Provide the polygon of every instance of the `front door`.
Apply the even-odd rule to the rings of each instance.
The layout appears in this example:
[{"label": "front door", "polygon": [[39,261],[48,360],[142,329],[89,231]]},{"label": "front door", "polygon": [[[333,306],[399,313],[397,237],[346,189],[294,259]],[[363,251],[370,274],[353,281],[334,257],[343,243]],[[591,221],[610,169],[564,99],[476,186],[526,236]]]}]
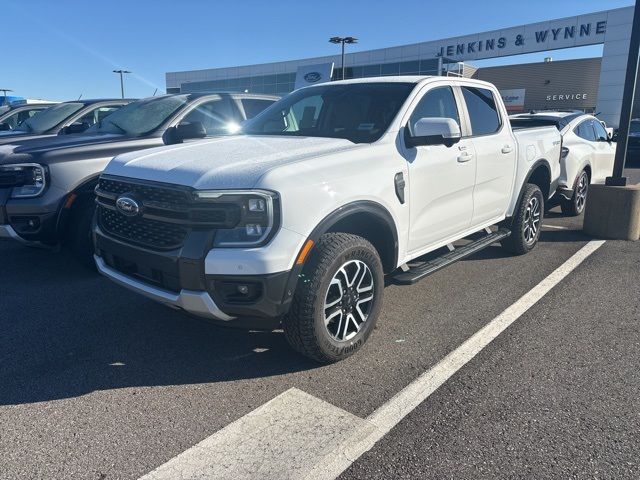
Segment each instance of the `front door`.
[{"label": "front door", "polygon": [[[476,157],[472,140],[463,139],[449,147],[442,145],[420,146],[404,149],[409,168],[410,228],[408,246],[409,255],[418,253],[468,229],[471,221],[473,209],[473,193],[476,171]],[[416,122],[422,118],[444,117],[453,119],[461,126],[459,111],[455,95],[450,86],[429,86],[426,92],[417,103],[411,114],[406,128],[411,131]]]}]

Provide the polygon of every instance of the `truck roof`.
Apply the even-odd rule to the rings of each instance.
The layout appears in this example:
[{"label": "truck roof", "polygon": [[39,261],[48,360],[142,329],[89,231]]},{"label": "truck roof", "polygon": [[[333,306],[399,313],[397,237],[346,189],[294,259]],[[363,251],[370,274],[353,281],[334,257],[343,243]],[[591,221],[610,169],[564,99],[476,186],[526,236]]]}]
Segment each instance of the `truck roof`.
[{"label": "truck roof", "polygon": [[430,76],[418,75],[408,75],[404,76],[401,75],[397,76],[390,76],[370,77],[344,80],[340,80],[319,84],[320,85],[338,85],[349,84],[372,83],[413,83],[417,84],[422,83],[427,83],[431,81],[440,81],[445,80],[451,83],[457,83],[474,84],[480,87],[487,87],[496,88],[493,84],[484,81],[461,77]]}]

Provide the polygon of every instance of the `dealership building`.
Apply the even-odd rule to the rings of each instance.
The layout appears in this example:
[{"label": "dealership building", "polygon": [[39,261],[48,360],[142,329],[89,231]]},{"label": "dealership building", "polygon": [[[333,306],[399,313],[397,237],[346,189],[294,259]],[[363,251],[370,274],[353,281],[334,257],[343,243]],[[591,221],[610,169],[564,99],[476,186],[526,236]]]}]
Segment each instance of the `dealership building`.
[{"label": "dealership building", "polygon": [[[445,39],[345,54],[344,78],[355,78],[394,75],[451,75],[475,78],[492,82],[498,87],[509,110],[513,112],[544,109],[561,110],[579,110],[597,114],[610,125],[617,126],[619,121],[633,15],[633,7],[626,7]],[[218,90],[231,91],[243,91],[284,95],[299,87],[342,78],[341,55],[335,55],[252,65],[166,73],[166,86],[169,93]],[[477,68],[473,61],[591,45],[603,44],[603,57],[557,61],[548,58],[544,62]],[[640,115],[640,101],[634,109],[634,115]]]}]

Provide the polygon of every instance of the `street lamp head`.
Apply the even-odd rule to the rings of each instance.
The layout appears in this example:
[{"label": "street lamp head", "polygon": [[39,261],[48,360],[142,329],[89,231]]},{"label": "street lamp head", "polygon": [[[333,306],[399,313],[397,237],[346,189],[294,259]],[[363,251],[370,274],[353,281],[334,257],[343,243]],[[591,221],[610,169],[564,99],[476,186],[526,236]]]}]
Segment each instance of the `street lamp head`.
[{"label": "street lamp head", "polygon": [[350,37],[344,37],[334,36],[336,37],[331,37],[329,40],[330,43],[339,44],[343,43],[350,44],[357,43],[357,38],[349,36]]},{"label": "street lamp head", "polygon": [[124,74],[132,73],[131,71],[123,70],[119,69],[121,70],[113,70],[113,73]]},{"label": "street lamp head", "polygon": [[353,44],[357,43],[358,38],[352,37],[349,36],[344,38],[344,42],[348,44]]},{"label": "street lamp head", "polygon": [[340,37],[336,36],[337,37],[331,37],[329,40],[330,43],[338,44],[342,43],[343,39],[344,38]]}]

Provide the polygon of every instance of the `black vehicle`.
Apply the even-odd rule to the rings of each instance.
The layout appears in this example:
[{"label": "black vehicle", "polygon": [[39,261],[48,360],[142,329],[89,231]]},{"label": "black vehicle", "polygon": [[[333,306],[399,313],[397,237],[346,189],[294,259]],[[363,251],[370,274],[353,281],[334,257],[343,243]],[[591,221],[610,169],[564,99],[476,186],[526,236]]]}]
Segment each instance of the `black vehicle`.
[{"label": "black vehicle", "polygon": [[90,238],[90,228],[95,208],[94,191],[99,175],[112,157],[129,152],[180,142],[186,139],[230,134],[236,131],[242,121],[255,115],[276,101],[278,97],[263,95],[224,93],[195,93],[159,96],[132,102],[88,129],[82,134],[34,139],[0,149],[0,238],[11,238],[26,244],[67,245],[83,259],[92,263],[92,246]]},{"label": "black vehicle", "polygon": [[131,99],[98,99],[94,100],[80,100],[59,103],[49,107],[24,121],[14,129],[10,130],[0,131],[0,145],[11,143],[17,144],[34,138],[83,132],[123,106],[131,102]]},{"label": "black vehicle", "polygon": [[20,127],[19,125],[33,116],[55,104],[48,102],[44,102],[40,103],[14,103],[9,106],[9,108],[0,109],[0,132],[15,130]]},{"label": "black vehicle", "polygon": [[630,128],[628,137],[627,156],[627,164],[636,164],[640,163],[640,119],[633,119],[630,124]]}]

